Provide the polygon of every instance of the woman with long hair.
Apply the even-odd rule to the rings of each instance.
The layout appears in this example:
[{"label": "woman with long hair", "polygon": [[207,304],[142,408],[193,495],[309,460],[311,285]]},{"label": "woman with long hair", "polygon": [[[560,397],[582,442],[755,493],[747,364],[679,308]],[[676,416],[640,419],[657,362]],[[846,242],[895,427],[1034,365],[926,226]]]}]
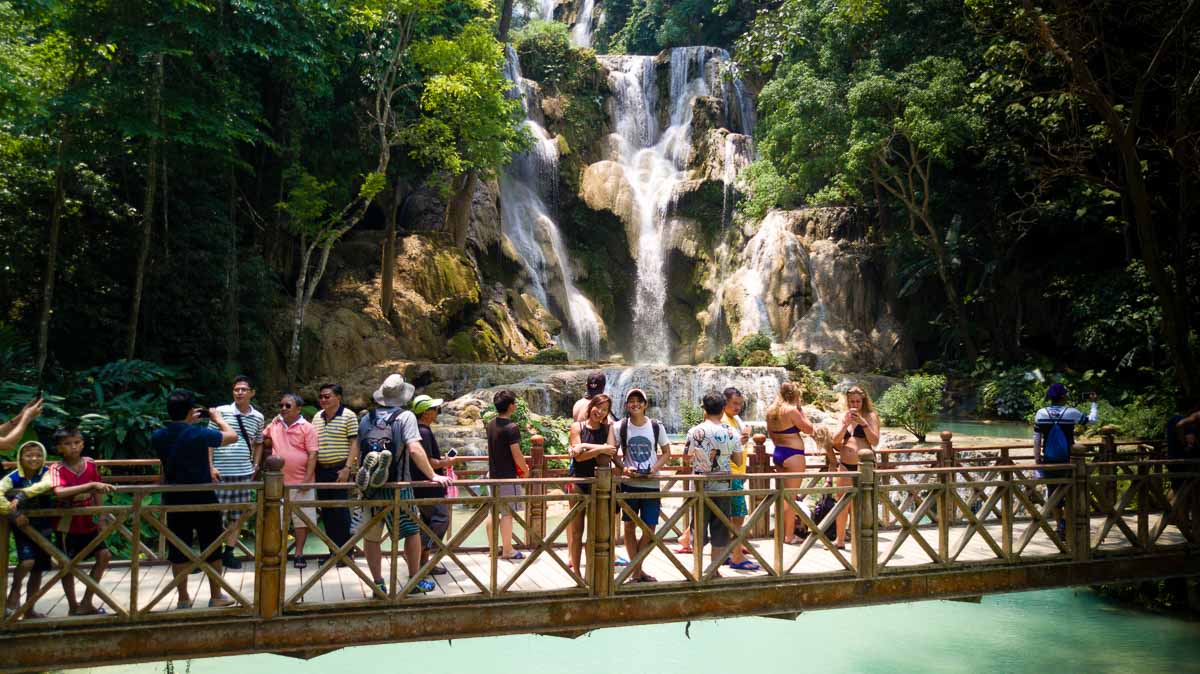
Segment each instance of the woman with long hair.
[{"label": "woman with long hair", "polygon": [[[880,433],[880,421],[869,396],[861,386],[853,385],[844,393],[844,403],[847,411],[841,416],[839,429],[833,433],[833,444],[838,456],[838,469],[843,472],[858,470],[858,454],[860,450],[875,448],[879,441]],[[850,508],[846,508],[837,516],[837,534],[835,544],[839,549],[845,549],[846,531],[850,515]],[[849,477],[839,477],[835,480],[838,486],[853,486],[853,480]],[[838,501],[844,495],[838,494]]]},{"label": "woman with long hair", "polygon": [[[597,456],[605,455],[610,457],[616,466],[620,466],[617,454],[617,442],[609,416],[611,408],[611,398],[604,394],[596,394],[588,400],[585,420],[572,423],[569,434],[569,451],[574,467],[573,475],[577,478],[591,478],[595,476]],[[568,526],[568,548],[571,567],[578,573],[580,569],[586,514],[579,514]],[[581,493],[590,493],[591,484],[574,485]]]},{"label": "woman with long hair", "polygon": [[[801,407],[802,403],[799,386],[791,381],[781,384],[778,396],[766,411],[766,422],[768,435],[775,445],[772,457],[777,471],[788,473],[800,473],[806,470],[805,449],[801,433],[812,434],[814,429]],[[794,534],[795,512],[789,507],[784,510],[784,521],[785,543],[798,544],[802,540]],[[801,486],[801,478],[784,478],[784,488],[797,488]]]}]

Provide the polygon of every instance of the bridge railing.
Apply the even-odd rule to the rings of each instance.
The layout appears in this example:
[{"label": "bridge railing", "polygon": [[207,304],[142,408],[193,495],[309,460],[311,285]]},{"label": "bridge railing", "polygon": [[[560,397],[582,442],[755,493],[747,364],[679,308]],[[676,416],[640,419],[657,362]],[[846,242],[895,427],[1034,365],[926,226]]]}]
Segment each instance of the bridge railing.
[{"label": "bridge railing", "polygon": [[[275,457],[262,481],[241,485],[120,485],[115,502],[96,507],[30,510],[27,517],[98,516],[100,529],[87,541],[75,541],[70,556],[40,527],[19,528],[53,562],[33,591],[2,623],[4,630],[46,629],[78,622],[145,622],[177,616],[176,586],[187,582],[196,602],[188,618],[262,619],[323,609],[512,600],[550,595],[603,597],[661,590],[827,578],[867,578],[979,566],[1013,566],[1200,549],[1200,461],[1167,460],[1143,449],[1106,456],[1104,446],[1075,446],[1069,464],[1039,465],[1019,461],[883,468],[875,452],[863,451],[858,472],[768,473],[754,457],[741,489],[723,489],[730,476],[666,475],[654,477],[658,492],[622,491],[628,480],[601,460],[594,478],[541,477],[535,464],[531,477],[515,480],[461,480],[457,496],[412,499],[401,489],[430,483],[402,483],[357,499],[346,484],[285,485]],[[27,620],[30,609],[46,609],[62,578],[72,578],[78,595],[90,590],[107,614]],[[235,574],[208,561],[228,533],[254,522],[251,563]],[[194,513],[230,512],[223,535],[205,550],[196,550],[174,524]],[[333,542],[309,508],[363,508],[365,521],[346,542]],[[288,561],[288,523],[298,524],[329,551],[328,557],[297,570]],[[162,505],[160,495],[196,493],[237,488],[255,490],[254,500],[240,504]],[[384,588],[354,556],[374,524],[388,524],[380,542]],[[430,539],[431,553],[409,572],[403,535],[413,527]],[[420,516],[421,506],[447,506],[457,522],[442,540]],[[501,515],[511,513],[523,560],[500,559]],[[116,558],[99,582],[93,580],[86,561],[106,538]],[[627,551],[629,565],[616,563],[624,518],[647,546]],[[579,568],[570,563],[570,531],[582,523],[588,531]],[[701,531],[706,521],[731,535],[706,553]],[[637,498],[661,498],[661,516],[644,522]],[[231,607],[206,608],[209,582],[235,601]],[[11,522],[0,517],[0,559],[9,560]],[[311,498],[301,492],[312,487],[347,490],[345,498]],[[730,570],[724,562],[745,547],[744,556],[759,570]],[[838,548],[831,529],[841,515],[846,520],[848,551]],[[7,587],[16,572],[10,563],[0,567],[0,587]],[[675,551],[688,529],[692,532],[691,551]],[[745,499],[746,515],[735,516],[732,500]],[[145,544],[152,536],[165,541],[166,553]],[[659,583],[638,582],[640,573],[654,573]],[[166,564],[172,556],[182,563],[177,574]],[[800,542],[789,541],[799,531],[807,535]],[[520,485],[523,494],[501,488]]]}]

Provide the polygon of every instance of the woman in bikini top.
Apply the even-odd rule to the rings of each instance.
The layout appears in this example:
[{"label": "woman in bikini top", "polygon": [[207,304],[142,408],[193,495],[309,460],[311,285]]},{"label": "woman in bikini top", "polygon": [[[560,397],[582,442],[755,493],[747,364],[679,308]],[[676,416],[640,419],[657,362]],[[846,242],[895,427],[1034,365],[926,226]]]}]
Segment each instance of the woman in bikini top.
[{"label": "woman in bikini top", "polygon": [[[804,413],[801,406],[800,388],[792,382],[785,382],[781,385],[778,397],[767,410],[766,417],[768,434],[775,446],[772,456],[777,470],[786,473],[800,473],[806,470],[806,463],[803,439],[801,433],[813,434],[813,426]],[[784,541],[792,545],[801,541],[793,532],[795,513],[791,508],[784,508],[784,531],[788,533]],[[785,488],[798,488],[801,482],[799,477],[783,479]]]},{"label": "woman in bikini top", "polygon": [[[879,440],[880,421],[865,390],[858,386],[853,386],[845,392],[845,404],[848,411],[842,416],[840,426],[833,436],[833,445],[838,454],[839,471],[858,471],[858,451],[865,449],[873,449]],[[837,519],[837,532],[835,546],[840,549],[844,549],[851,514],[850,509],[846,508],[839,512]],[[847,476],[838,478],[834,481],[839,486],[853,486],[854,480]],[[838,494],[839,501],[845,494]]]}]

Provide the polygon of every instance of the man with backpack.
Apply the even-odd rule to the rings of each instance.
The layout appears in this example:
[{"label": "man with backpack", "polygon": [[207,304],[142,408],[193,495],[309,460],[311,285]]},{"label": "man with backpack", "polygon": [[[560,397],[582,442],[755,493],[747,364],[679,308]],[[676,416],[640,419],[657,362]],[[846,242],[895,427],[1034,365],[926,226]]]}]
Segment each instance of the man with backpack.
[{"label": "man with backpack", "polygon": [[[358,434],[363,463],[355,479],[366,500],[389,499],[385,483],[412,481],[412,464],[434,481],[446,486],[453,482],[450,478],[435,473],[423,448],[417,420],[413,412],[403,409],[412,399],[415,390],[400,374],[391,374],[372,395],[377,407],[361,418]],[[369,523],[380,510],[386,510],[388,506],[365,506],[363,521],[368,528],[363,538],[363,549],[374,583],[386,594],[387,588],[382,572],[381,543],[385,535],[383,522]],[[405,561],[410,577],[420,569],[421,549],[420,529],[407,508],[401,510],[395,522],[389,515],[384,517],[389,529],[394,527],[398,539],[403,540]],[[423,593],[434,589],[434,582],[423,578],[416,586],[416,591]],[[401,500],[413,498],[412,487],[401,487]]]},{"label": "man with backpack", "polygon": [[[1047,390],[1046,398],[1050,400],[1051,404],[1038,410],[1035,416],[1034,445],[1034,457],[1037,464],[1065,464],[1070,462],[1070,449],[1075,441],[1075,426],[1096,422],[1098,418],[1097,394],[1089,393],[1091,404],[1089,415],[1085,416],[1080,410],[1066,406],[1068,391],[1062,383],[1053,383]],[[1062,539],[1066,533],[1066,523],[1061,502],[1053,508],[1053,514],[1057,519],[1057,534]],[[1071,476],[1071,470],[1041,470],[1042,477],[1049,479],[1066,478]],[[1064,485],[1059,484],[1051,487],[1048,498],[1052,498]]]},{"label": "man with backpack", "polygon": [[[629,479],[620,485],[620,491],[629,494],[661,492],[663,487],[655,477],[670,459],[671,453],[668,435],[660,422],[646,417],[648,398],[642,389],[634,388],[627,393],[625,401],[626,418],[617,423],[616,433],[624,476]],[[626,503],[650,529],[656,530],[661,510],[661,499],[657,497],[629,498]],[[651,544],[649,533],[643,533],[640,541],[637,535],[638,527],[629,514],[623,511],[625,549],[632,560],[641,549]],[[632,582],[656,582],[656,578],[643,572],[639,562],[630,575]]]}]

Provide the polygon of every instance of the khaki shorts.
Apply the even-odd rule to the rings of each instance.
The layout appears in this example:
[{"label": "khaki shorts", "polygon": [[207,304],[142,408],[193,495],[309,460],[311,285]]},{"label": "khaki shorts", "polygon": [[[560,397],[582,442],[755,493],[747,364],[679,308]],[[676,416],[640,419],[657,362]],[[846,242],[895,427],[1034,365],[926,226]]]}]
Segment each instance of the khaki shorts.
[{"label": "khaki shorts", "polygon": [[[308,528],[308,524],[299,518],[299,513],[303,513],[306,516],[315,524],[317,521],[317,508],[314,506],[300,506],[292,508],[291,522],[293,529]],[[291,490],[289,498],[293,501],[316,501],[315,489],[310,488],[299,490]]]}]

